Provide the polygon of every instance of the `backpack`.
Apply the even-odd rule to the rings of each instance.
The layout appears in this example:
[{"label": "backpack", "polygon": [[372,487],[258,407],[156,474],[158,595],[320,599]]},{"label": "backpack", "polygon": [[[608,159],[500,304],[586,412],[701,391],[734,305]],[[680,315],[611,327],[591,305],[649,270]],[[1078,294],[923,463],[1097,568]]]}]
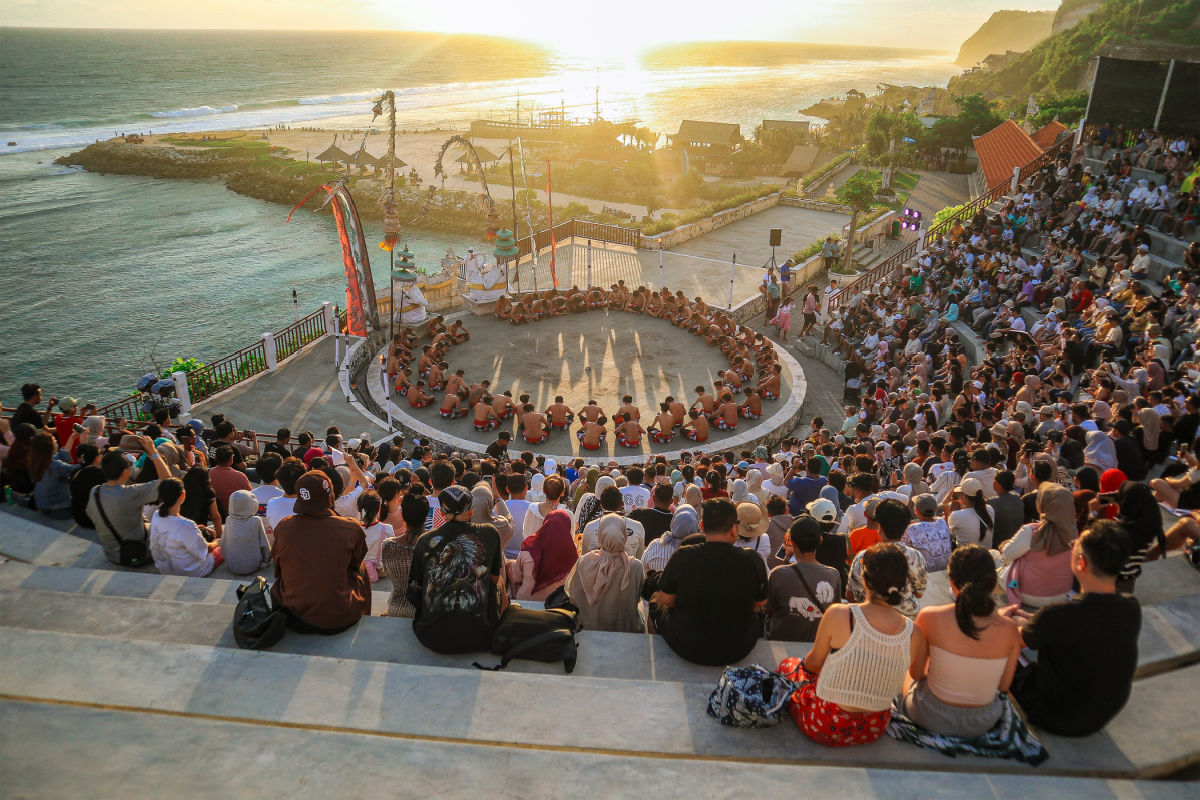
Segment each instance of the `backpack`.
[{"label": "backpack", "polygon": [[270,593],[270,588],[265,578],[257,576],[252,583],[237,587],[238,602],[235,608],[232,626],[235,641],[241,649],[266,649],[277,643],[282,637],[286,629],[286,614],[281,607],[276,607]]},{"label": "backpack", "polygon": [[506,668],[513,659],[519,658],[550,663],[562,661],[565,672],[569,674],[574,670],[577,659],[577,646],[575,635],[581,627],[577,619],[577,613],[563,608],[544,609],[529,609],[509,604],[493,633],[491,653],[501,657],[500,664],[488,668],[475,661],[474,666],[483,670],[495,671]]},{"label": "backpack", "polygon": [[781,719],[786,703],[798,686],[779,672],[771,671],[760,665],[755,664],[744,667],[729,667],[722,674],[715,689],[710,696],[707,708],[708,715],[725,725],[747,728],[761,728],[775,726]]},{"label": "backpack", "polygon": [[147,542],[143,540],[121,538],[108,516],[100,500],[99,491],[99,486],[92,489],[92,497],[104,523],[119,546],[119,565],[130,567],[141,567],[151,563],[152,559]]}]

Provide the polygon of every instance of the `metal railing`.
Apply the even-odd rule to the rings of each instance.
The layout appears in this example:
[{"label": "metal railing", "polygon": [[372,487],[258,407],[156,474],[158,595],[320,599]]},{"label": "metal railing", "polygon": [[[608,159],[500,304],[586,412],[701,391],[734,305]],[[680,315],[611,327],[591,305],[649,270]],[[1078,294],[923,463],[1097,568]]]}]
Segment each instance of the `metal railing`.
[{"label": "metal railing", "polygon": [[131,421],[149,421],[152,416],[143,410],[144,400],[141,395],[133,395],[100,407],[96,410],[96,415],[112,419],[123,419]]},{"label": "metal railing", "polygon": [[277,360],[282,361],[300,350],[306,345],[322,337],[326,333],[323,309],[318,309],[305,317],[273,334],[275,344]]},{"label": "metal railing", "polygon": [[192,403],[197,403],[244,380],[265,370],[266,366],[265,344],[261,340],[200,369],[187,373],[188,389]]}]

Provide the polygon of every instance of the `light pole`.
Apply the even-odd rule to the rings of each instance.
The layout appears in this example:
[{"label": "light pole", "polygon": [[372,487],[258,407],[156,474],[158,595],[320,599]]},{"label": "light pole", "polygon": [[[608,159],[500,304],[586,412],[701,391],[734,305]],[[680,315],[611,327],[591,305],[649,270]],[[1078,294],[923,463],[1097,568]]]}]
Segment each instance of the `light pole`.
[{"label": "light pole", "polygon": [[374,101],[373,110],[374,116],[372,121],[383,113],[385,102],[388,108],[389,125],[388,150],[386,158],[386,179],[379,203],[384,213],[384,238],[379,247],[389,252],[389,293],[391,305],[389,328],[390,339],[394,339],[395,322],[397,306],[396,302],[394,273],[395,269],[394,246],[399,240],[400,227],[395,199],[395,159],[396,117],[395,96],[393,90],[388,90]]}]

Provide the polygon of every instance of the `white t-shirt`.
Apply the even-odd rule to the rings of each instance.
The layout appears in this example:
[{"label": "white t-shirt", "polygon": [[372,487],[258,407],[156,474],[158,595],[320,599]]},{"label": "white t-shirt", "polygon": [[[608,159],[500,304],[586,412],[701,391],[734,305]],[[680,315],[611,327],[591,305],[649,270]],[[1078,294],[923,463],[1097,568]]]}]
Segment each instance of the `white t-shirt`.
[{"label": "white t-shirt", "polygon": [[[953,510],[947,520],[951,533],[957,540],[960,547],[969,544],[979,544],[987,547],[990,543],[991,530],[987,532],[989,539],[989,544],[984,544],[983,539],[984,534],[980,518],[973,508]],[[994,525],[994,513],[991,508],[987,507],[987,515]]]},{"label": "white t-shirt", "polygon": [[[636,520],[624,518],[626,538],[624,551],[631,557],[639,560],[644,552],[645,544],[645,535],[644,526]],[[601,517],[588,523],[583,529],[581,549],[583,553],[599,549],[598,534],[598,528]]]},{"label": "white t-shirt", "polygon": [[513,534],[504,553],[514,559],[519,552],[524,538],[523,526],[526,512],[530,505],[529,501],[522,499],[507,499],[505,503],[513,520]]},{"label": "white t-shirt", "polygon": [[156,511],[150,524],[149,547],[157,569],[163,574],[193,577],[202,577],[208,575],[214,567],[214,559],[200,530],[192,520],[178,515],[174,515],[164,518]]},{"label": "white t-shirt", "polygon": [[251,489],[260,506],[264,506],[274,499],[283,496],[284,492],[281,488],[274,484],[264,484]]},{"label": "white t-shirt", "polygon": [[294,515],[294,505],[296,498],[292,497],[280,496],[269,501],[266,506],[266,517],[268,533],[272,532],[282,520]]},{"label": "white t-shirt", "polygon": [[357,506],[357,499],[364,492],[364,488],[360,485],[356,485],[353,489],[337,498],[334,503],[334,510],[337,515],[357,520],[359,517]]},{"label": "white t-shirt", "polygon": [[378,569],[381,562],[381,545],[383,540],[395,536],[393,526],[386,523],[378,522],[364,529],[367,548],[365,559],[373,562]]},{"label": "white t-shirt", "polygon": [[624,510],[626,514],[637,508],[643,508],[649,506],[651,494],[649,490],[644,487],[639,485],[635,486],[632,485],[620,488],[623,499]]}]

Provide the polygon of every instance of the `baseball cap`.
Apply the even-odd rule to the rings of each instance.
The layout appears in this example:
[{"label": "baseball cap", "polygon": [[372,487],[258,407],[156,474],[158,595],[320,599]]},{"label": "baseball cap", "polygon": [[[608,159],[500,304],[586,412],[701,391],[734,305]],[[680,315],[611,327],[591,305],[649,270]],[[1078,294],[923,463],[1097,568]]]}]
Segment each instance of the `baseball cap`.
[{"label": "baseball cap", "polygon": [[915,496],[913,499],[913,504],[915,508],[920,514],[927,515],[936,513],[938,503],[934,495],[928,493],[924,493]]},{"label": "baseball cap", "polygon": [[442,490],[437,497],[444,514],[449,515],[460,514],[472,509],[472,494],[461,485],[451,485]]},{"label": "baseball cap", "polygon": [[836,518],[837,512],[833,502],[826,498],[819,498],[812,501],[806,505],[806,509],[811,517],[822,523],[832,523]]},{"label": "baseball cap", "polygon": [[294,511],[298,514],[313,514],[332,513],[332,505],[333,489],[330,479],[322,472],[314,470],[306,473],[297,480],[295,486],[297,497],[294,503]]},{"label": "baseball cap", "polygon": [[965,478],[958,488],[963,495],[969,497],[974,497],[982,493],[983,489],[979,480],[975,478]]}]

